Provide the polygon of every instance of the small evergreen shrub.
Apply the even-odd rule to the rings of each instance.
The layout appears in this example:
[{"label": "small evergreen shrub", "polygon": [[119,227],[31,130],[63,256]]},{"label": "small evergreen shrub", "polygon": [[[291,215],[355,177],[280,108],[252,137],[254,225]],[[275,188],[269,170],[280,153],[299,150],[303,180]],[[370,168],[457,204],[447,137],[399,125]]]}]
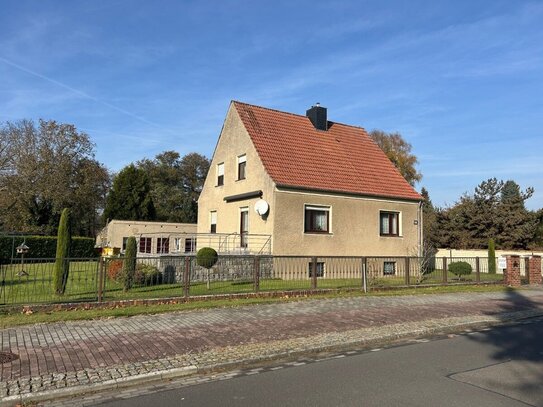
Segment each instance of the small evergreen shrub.
[{"label": "small evergreen shrub", "polygon": [[124,291],[128,291],[132,286],[134,282],[135,273],[136,269],[136,254],[137,256],[136,247],[136,240],[134,236],[132,236],[127,239],[125,257],[123,264],[123,268],[122,272],[123,278],[123,287]]},{"label": "small evergreen shrub", "polygon": [[142,263],[137,263],[134,279],[134,283],[137,285],[150,286],[160,284],[162,281],[162,275],[157,267],[148,264]]},{"label": "small evergreen shrub", "polygon": [[454,262],[450,263],[448,267],[448,271],[454,274],[459,278],[463,276],[468,275],[472,273],[472,268],[470,264],[466,262],[462,261],[458,261],[460,262]]},{"label": "small evergreen shrub", "polygon": [[209,269],[213,267],[217,263],[218,259],[218,255],[216,251],[212,248],[208,247],[204,247],[199,250],[198,251],[196,256],[197,264],[202,267]]},{"label": "small evergreen shrub", "polygon": [[496,264],[495,247],[495,243],[493,238],[489,239],[488,248],[488,270],[489,274],[496,274]]}]

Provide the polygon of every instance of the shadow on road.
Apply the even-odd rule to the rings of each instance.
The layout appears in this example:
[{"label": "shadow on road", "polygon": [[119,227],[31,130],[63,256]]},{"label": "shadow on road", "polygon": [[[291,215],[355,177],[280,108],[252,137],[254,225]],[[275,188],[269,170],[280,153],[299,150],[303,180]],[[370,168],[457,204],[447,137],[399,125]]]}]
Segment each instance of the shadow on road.
[{"label": "shadow on road", "polygon": [[[519,324],[506,329],[494,329],[482,335],[469,337],[473,340],[479,341],[493,345],[496,349],[494,356],[495,359],[501,361],[511,359],[521,359],[533,361],[543,361],[543,324],[533,324],[527,325]],[[507,297],[503,299],[501,305],[494,311],[485,314],[502,316],[504,322],[509,320],[508,313],[534,309],[543,309],[543,299],[539,301],[535,301],[525,295],[519,290],[512,289],[507,292]]]},{"label": "shadow on road", "polygon": [[[519,322],[506,327],[496,328],[477,335],[469,335],[469,339],[489,346],[491,350],[490,357],[496,360],[496,365],[492,367],[481,367],[468,382],[519,400],[529,401],[531,405],[535,399],[541,402],[541,383],[543,383],[543,322],[527,323]],[[504,321],[509,321],[507,313],[535,309],[543,309],[543,297],[530,298],[520,291],[511,289],[507,294],[499,308],[486,314],[501,315]]]}]

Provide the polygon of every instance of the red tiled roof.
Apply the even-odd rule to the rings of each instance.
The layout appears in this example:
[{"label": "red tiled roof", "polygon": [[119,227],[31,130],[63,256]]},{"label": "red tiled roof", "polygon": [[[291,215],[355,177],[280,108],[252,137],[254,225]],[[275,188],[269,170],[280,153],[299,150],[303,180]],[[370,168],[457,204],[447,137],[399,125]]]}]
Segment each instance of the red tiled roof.
[{"label": "red tiled roof", "polygon": [[235,107],[250,136],[267,172],[278,186],[287,186],[313,190],[338,192],[362,195],[420,200],[421,196],[415,190],[400,174],[376,143],[371,139],[363,128],[328,121],[328,131],[316,130],[310,120],[305,116],[289,113],[233,101]]}]

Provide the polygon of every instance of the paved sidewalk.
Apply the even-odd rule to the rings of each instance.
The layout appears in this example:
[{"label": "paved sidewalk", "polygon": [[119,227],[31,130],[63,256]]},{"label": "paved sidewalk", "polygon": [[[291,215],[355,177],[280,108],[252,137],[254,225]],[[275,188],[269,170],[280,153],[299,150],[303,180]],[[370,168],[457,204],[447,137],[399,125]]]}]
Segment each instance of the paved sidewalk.
[{"label": "paved sidewalk", "polygon": [[245,362],[275,358],[338,347],[371,343],[446,331],[477,324],[494,324],[521,318],[543,315],[543,288],[494,293],[472,293],[387,297],[363,297],[310,300],[234,308],[201,310],[146,316],[78,322],[43,324],[0,330],[0,351],[16,353],[20,359],[0,365],[0,405],[11,405],[17,401],[46,398],[114,388],[149,380],[186,375],[221,367],[233,366]]}]

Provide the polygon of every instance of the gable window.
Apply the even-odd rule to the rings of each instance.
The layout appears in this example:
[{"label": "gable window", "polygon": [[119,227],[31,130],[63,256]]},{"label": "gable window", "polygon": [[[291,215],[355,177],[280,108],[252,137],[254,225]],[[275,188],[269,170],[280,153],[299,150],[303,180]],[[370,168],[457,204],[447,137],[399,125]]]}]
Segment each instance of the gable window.
[{"label": "gable window", "polygon": [[384,262],[383,273],[385,275],[394,275],[396,272],[396,262],[392,261],[386,261]]},{"label": "gable window", "polygon": [[210,233],[216,233],[217,227],[217,212],[215,211],[211,211],[210,214]]},{"label": "gable window", "polygon": [[[316,265],[316,274],[317,278],[322,277],[324,277],[325,262],[317,262]],[[310,261],[308,270],[309,274],[309,278],[312,278],[313,276],[313,271],[312,273],[313,267],[313,263],[311,262]]]},{"label": "gable window", "polygon": [[244,154],[245,155],[238,156],[238,180],[242,180],[246,178],[246,155]]},{"label": "gable window", "polygon": [[309,233],[330,233],[330,206],[317,206],[305,205],[305,213],[304,232]]},{"label": "gable window", "polygon": [[151,251],[152,239],[149,237],[140,237],[139,242],[139,252],[142,253],[151,253]]},{"label": "gable window", "polygon": [[380,236],[399,236],[399,212],[388,212],[380,211]]},{"label": "gable window", "polygon": [[169,253],[169,238],[157,238],[157,253],[161,254],[165,254]]},{"label": "gable window", "polygon": [[217,165],[217,186],[221,186],[224,185],[224,163],[221,163]]}]

